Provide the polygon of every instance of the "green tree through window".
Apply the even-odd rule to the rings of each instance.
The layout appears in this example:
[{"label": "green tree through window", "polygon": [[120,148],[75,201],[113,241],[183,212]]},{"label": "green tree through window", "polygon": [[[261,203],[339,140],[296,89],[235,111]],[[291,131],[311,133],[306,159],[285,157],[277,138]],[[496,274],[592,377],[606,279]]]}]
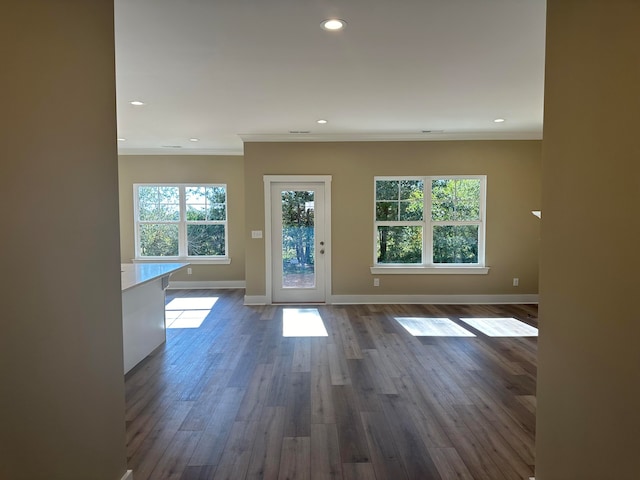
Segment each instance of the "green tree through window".
[{"label": "green tree through window", "polygon": [[302,274],[312,272],[315,263],[314,240],[314,191],[282,191],[282,252],[283,270],[284,274],[298,273]]},{"label": "green tree through window", "polygon": [[136,258],[163,258],[172,257],[177,258],[200,257],[219,258],[227,256],[227,202],[226,185],[135,185]]}]

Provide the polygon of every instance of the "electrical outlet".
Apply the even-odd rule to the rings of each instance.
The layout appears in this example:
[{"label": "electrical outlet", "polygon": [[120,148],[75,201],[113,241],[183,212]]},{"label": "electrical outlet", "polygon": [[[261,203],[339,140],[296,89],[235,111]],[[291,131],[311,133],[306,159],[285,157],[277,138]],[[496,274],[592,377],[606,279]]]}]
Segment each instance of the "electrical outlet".
[{"label": "electrical outlet", "polygon": [[373,286],[375,287],[379,287],[380,285],[380,279],[378,278],[374,278],[373,281]]},{"label": "electrical outlet", "polygon": [[518,277],[514,277],[513,280],[513,286],[515,287],[519,286],[519,279]]},{"label": "electrical outlet", "polygon": [[187,274],[190,275],[192,274],[192,269],[193,268],[189,267],[187,269]]}]

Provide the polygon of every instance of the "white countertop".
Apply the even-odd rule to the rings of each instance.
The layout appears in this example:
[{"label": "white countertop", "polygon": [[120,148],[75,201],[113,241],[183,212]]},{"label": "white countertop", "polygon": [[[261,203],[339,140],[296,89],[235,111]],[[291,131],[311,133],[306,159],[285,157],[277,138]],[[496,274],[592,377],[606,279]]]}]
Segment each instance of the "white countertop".
[{"label": "white countertop", "polygon": [[136,286],[173,273],[190,264],[186,263],[137,263],[135,264],[121,264],[121,286],[123,292]]}]

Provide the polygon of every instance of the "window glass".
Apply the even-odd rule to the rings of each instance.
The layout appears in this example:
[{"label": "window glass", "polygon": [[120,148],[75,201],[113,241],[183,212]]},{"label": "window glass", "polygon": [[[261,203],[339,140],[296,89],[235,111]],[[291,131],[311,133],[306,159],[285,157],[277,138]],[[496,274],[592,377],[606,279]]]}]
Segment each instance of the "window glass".
[{"label": "window glass", "polygon": [[[375,264],[421,264],[426,266],[448,264],[467,264],[482,265],[484,261],[484,192],[486,176],[465,177],[428,177],[416,178],[384,177],[375,179]],[[426,218],[424,212],[430,212]]]},{"label": "window glass", "polygon": [[141,224],[139,230],[139,239],[141,256],[157,257],[170,256],[178,256],[178,226],[175,224]]},{"label": "window glass", "polygon": [[135,192],[137,197],[135,214],[136,222],[136,258],[168,257],[225,257],[227,253],[227,218],[226,185],[135,185]]},{"label": "window glass", "polygon": [[432,219],[436,221],[454,221],[479,220],[480,210],[480,180],[472,179],[437,179],[432,181]]},{"label": "window glass", "polygon": [[197,256],[201,255],[208,256],[216,256],[225,255],[225,225],[191,224],[187,226],[188,255],[193,256]]},{"label": "window glass", "polygon": [[378,263],[405,264],[418,264],[422,263],[422,242],[423,228],[419,226],[378,226],[377,237],[377,253]]},{"label": "window glass", "polygon": [[478,225],[460,225],[456,226],[446,225],[435,225],[433,228],[433,262],[437,264],[455,263],[464,264],[471,263],[473,264],[478,263]]}]

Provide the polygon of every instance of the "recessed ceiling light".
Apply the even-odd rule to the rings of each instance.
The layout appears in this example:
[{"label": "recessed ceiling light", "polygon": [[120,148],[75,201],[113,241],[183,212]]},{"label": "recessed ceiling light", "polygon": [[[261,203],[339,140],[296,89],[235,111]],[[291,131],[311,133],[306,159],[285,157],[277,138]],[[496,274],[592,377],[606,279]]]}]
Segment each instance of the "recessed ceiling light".
[{"label": "recessed ceiling light", "polygon": [[494,119],[494,122],[497,123],[501,123],[505,122],[505,119],[503,118],[498,118]]},{"label": "recessed ceiling light", "polygon": [[140,106],[145,105],[144,102],[137,100],[133,100],[135,101],[131,101],[130,104],[136,106]]},{"label": "recessed ceiling light", "polygon": [[192,142],[197,142],[200,140],[197,138],[190,138],[189,140]]},{"label": "recessed ceiling light", "polygon": [[336,31],[341,30],[346,26],[346,22],[344,20],[332,18],[333,19],[329,19],[325,20],[321,23],[321,27],[325,30],[332,31]]},{"label": "recessed ceiling light", "polygon": [[328,121],[324,119],[321,119],[317,120],[317,123],[320,124],[327,124],[328,122]]}]

